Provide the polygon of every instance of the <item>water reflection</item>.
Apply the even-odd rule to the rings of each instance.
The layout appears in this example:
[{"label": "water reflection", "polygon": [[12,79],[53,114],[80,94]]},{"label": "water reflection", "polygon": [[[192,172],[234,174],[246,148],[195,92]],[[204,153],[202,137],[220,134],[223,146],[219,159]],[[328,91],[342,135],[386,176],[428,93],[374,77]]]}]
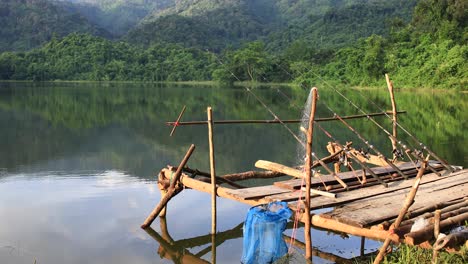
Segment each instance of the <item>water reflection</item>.
[{"label": "water reflection", "polygon": [[[182,121],[206,119],[206,107],[212,105],[215,119],[272,119],[269,113],[241,88],[225,87],[93,83],[0,83],[0,263],[47,263],[153,263],[156,256],[154,240],[138,227],[160,199],[160,194],[155,183],[155,172],[169,164],[173,165],[181,159],[190,144],[198,146],[187,166],[209,172],[207,133],[205,126],[179,128],[173,137],[168,137],[171,128],[164,125],[165,121],[175,119],[183,105],[188,106]],[[400,116],[401,123],[439,155],[453,164],[468,166],[466,130],[468,117],[466,93],[438,93],[407,91],[396,92],[398,108],[409,112]],[[221,125],[215,127],[214,136],[218,174],[255,170],[254,163],[261,159],[287,164],[296,163],[296,141],[279,125]],[[173,238],[202,236],[206,244],[192,248],[189,243],[183,244],[194,256],[207,252],[200,258],[211,263],[211,243],[205,235],[210,231],[210,196],[192,191],[184,191],[171,201],[168,212],[169,226]],[[283,119],[295,119],[299,117],[308,92],[289,87],[280,88],[292,100],[286,100],[274,89],[258,86],[254,92]],[[321,251],[330,252],[349,258],[360,254],[360,237],[343,238],[335,234],[313,229],[313,242]],[[219,228],[226,229],[239,224],[244,218],[249,206],[220,199],[218,204]],[[236,228],[235,237],[216,244],[217,258],[221,263],[239,263],[242,249],[242,240]],[[351,124],[383,152],[389,153],[391,146],[387,137],[373,125],[362,120],[353,120]],[[320,89],[320,98],[342,115],[360,114],[330,90]],[[335,121],[322,125],[342,142],[353,140],[356,148],[362,147],[355,135]],[[362,92],[384,108],[390,109],[385,86],[383,90],[367,90]],[[327,156],[325,146],[328,139],[319,129],[314,139],[317,156]],[[380,112],[350,89],[345,95],[370,112]],[[331,114],[319,103],[317,117],[327,117]],[[366,241],[365,253],[375,250],[380,244]],[[391,124],[384,118],[378,118],[387,128]],[[161,259],[162,263],[174,262],[172,259]],[[247,185],[259,184],[253,181],[241,183]],[[291,129],[297,131],[297,126],[291,124]],[[303,237],[300,229],[296,237]]]},{"label": "water reflection", "polygon": [[[160,218],[160,231],[158,232],[150,227],[145,229],[148,235],[154,239],[159,245],[157,251],[161,259],[171,260],[175,264],[199,264],[216,263],[216,248],[228,240],[241,238],[243,234],[243,223],[241,223],[231,229],[216,233],[216,235],[209,234],[190,238],[186,238],[175,241],[171,236],[168,230],[166,218]],[[275,263],[304,263],[303,252],[305,248],[305,244],[297,240],[293,240],[293,252],[290,256],[280,259]],[[347,264],[354,263],[353,260],[347,259],[328,252],[324,252],[315,247],[313,249],[313,256],[321,258],[319,262],[328,261],[340,264]],[[289,246],[291,242],[291,237],[284,234],[283,238]],[[364,257],[364,245],[361,241],[361,257]],[[292,229],[292,223],[289,223],[288,228]],[[197,251],[190,249],[200,247]],[[223,261],[218,262],[223,264]],[[211,262],[207,260],[209,258]]]}]

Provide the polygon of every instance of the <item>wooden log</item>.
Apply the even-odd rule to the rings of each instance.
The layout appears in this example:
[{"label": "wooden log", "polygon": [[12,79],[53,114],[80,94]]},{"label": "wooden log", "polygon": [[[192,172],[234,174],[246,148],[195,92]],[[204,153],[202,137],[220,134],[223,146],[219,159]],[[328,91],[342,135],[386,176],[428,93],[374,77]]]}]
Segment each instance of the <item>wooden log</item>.
[{"label": "wooden log", "polygon": [[[418,174],[410,191],[406,198],[405,202],[394,224],[394,227],[398,228],[402,221],[404,216],[409,208],[414,202],[414,199],[418,190],[420,182],[426,168],[428,160],[429,160],[429,155],[424,162],[419,170]],[[378,254],[375,259],[373,263],[375,264],[379,264],[382,260],[386,252],[389,245],[390,245],[391,240],[392,239],[388,238],[384,241],[384,243],[380,249]]]},{"label": "wooden log", "polygon": [[[385,240],[386,238],[390,238],[392,242],[399,243],[399,237],[395,234],[390,234],[386,231],[374,230],[347,225],[332,219],[325,218],[319,215],[313,215],[311,221],[313,226],[345,233],[357,236],[364,236],[368,238],[381,240]],[[306,217],[302,216],[300,221],[304,222]]]},{"label": "wooden log", "polygon": [[[463,208],[467,208],[468,206],[468,199],[462,199],[461,202],[455,203],[451,205],[444,207],[439,206],[436,210],[440,210],[442,214],[448,213],[449,212],[458,211],[458,209]],[[427,212],[427,213],[416,215],[412,214],[412,218],[406,220],[402,222],[400,226],[412,225],[416,219],[421,217],[426,218],[430,218],[434,216],[434,212]]]},{"label": "wooden log", "polygon": [[149,215],[141,226],[143,229],[150,226],[154,219],[158,216],[160,212],[166,205],[173,196],[180,192],[181,188],[176,188],[176,184],[177,184],[180,178],[182,173],[182,169],[188,161],[193,152],[196,146],[192,144],[181,162],[178,168],[173,177],[173,180],[170,185],[167,193],[161,200],[160,202]]},{"label": "wooden log", "polygon": [[[434,212],[429,212],[422,214],[418,215],[414,215],[413,218],[408,218],[408,212],[406,217],[405,215],[406,220],[402,221],[399,228],[395,230],[395,232],[400,229],[405,229],[407,225],[409,228],[405,231],[401,231],[400,233],[404,234],[408,232],[411,228],[410,227],[412,225],[416,219],[421,217],[426,219],[430,218],[434,216]],[[467,201],[463,199],[461,200],[456,200],[459,202],[457,203],[450,202],[454,204],[443,207],[443,208],[439,206],[438,208],[442,208],[441,211],[442,213],[454,211],[462,207],[468,206],[468,201]],[[377,225],[372,227],[373,228],[375,229],[386,230],[390,228],[395,219],[392,220],[386,221],[385,221]]]},{"label": "wooden log", "polygon": [[283,165],[278,163],[263,160],[259,160],[255,163],[255,167],[278,172],[284,174],[298,178],[303,178],[304,176],[304,172],[300,170]]},{"label": "wooden log", "polygon": [[466,245],[468,238],[468,230],[464,230],[464,231],[453,233],[446,236],[442,238],[437,240],[434,245],[434,250],[439,250],[443,248],[448,247],[453,248],[461,246],[465,243]]},{"label": "wooden log", "polygon": [[[433,234],[433,230],[434,226],[433,224],[427,226],[421,230],[409,233],[405,235],[405,242],[410,245],[417,245],[425,241],[430,240]],[[468,220],[468,212],[464,213],[457,216],[451,217],[440,222],[440,230],[443,230],[449,227],[462,224],[464,221]]]},{"label": "wooden log", "polygon": [[208,129],[209,149],[210,171],[211,175],[211,179],[212,191],[211,195],[212,207],[212,230],[211,234],[216,234],[216,221],[217,223],[216,217],[217,219],[216,212],[216,183],[215,160],[214,152],[213,133],[213,127],[212,112],[212,108],[208,106],[207,110],[208,124]]},{"label": "wooden log", "polygon": [[171,137],[174,133],[176,129],[179,125],[179,121],[181,120],[182,116],[184,113],[186,109],[186,106],[184,105],[182,110],[179,115],[175,123],[174,122],[174,126],[172,130],[171,131],[170,135]]},{"label": "wooden log", "polygon": [[435,211],[433,210],[444,208],[444,207],[457,204],[463,201],[468,201],[468,199],[464,198],[462,199],[455,199],[451,201],[446,201],[430,205],[413,211],[407,213],[406,218],[410,219],[415,218],[420,215],[421,215],[430,211]]},{"label": "wooden log", "polygon": [[392,145],[393,160],[394,162],[397,158],[396,151],[397,153],[397,120],[396,103],[394,93],[394,89],[393,84],[390,79],[388,74],[385,74],[385,75],[387,86],[390,96],[392,108],[392,133],[393,137],[390,137],[390,138]]},{"label": "wooden log", "polygon": [[[226,188],[219,186],[216,189],[217,196],[237,201],[250,205],[255,206],[269,202],[264,199],[241,199],[235,196],[230,194],[231,189]],[[180,179],[180,181],[185,187],[194,189],[202,192],[211,193],[212,191],[211,184],[206,183],[195,179],[190,178],[188,175],[183,174]]]},{"label": "wooden log", "polygon": [[[468,212],[468,207],[463,207],[453,211],[448,211],[444,213],[439,216],[439,222],[438,226],[439,230],[438,230],[440,233],[440,220],[443,220]],[[412,222],[410,223],[405,225],[401,225],[400,227],[395,229],[394,232],[398,234],[401,237],[410,232],[413,224]],[[434,228],[435,230],[436,221],[435,216],[431,218],[430,218],[428,222],[428,224],[434,224]]]},{"label": "wooden log", "polygon": [[[316,110],[316,104],[318,96],[317,93],[317,88],[313,87],[311,91],[312,95],[311,108],[308,125],[307,135],[306,154],[306,162],[304,166],[306,173],[306,191],[305,204],[306,208],[310,208],[311,179],[312,175],[312,154],[313,156],[312,148],[314,125],[315,114]],[[311,228],[311,218],[310,211],[306,209],[305,214],[305,227],[304,232],[306,248],[305,251],[306,251],[305,258],[308,260],[312,260],[312,251]],[[320,159],[317,160],[321,163]],[[326,165],[324,166],[328,169]]]}]

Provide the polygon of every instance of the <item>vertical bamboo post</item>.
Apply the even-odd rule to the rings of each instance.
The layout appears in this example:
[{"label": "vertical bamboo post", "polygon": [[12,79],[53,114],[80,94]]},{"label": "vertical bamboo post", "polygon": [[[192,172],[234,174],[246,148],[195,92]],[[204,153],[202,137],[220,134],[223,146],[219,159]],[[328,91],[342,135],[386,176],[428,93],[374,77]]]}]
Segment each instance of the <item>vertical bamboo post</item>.
[{"label": "vertical bamboo post", "polygon": [[392,133],[393,137],[391,138],[390,138],[392,145],[393,157],[393,161],[395,161],[397,157],[396,152],[397,148],[397,144],[396,140],[397,136],[397,116],[396,101],[395,101],[393,84],[391,81],[388,74],[385,74],[386,82],[387,82],[387,86],[390,96],[392,108]]},{"label": "vertical bamboo post", "polygon": [[[405,203],[400,211],[398,216],[390,230],[391,231],[396,228],[398,228],[409,208],[414,202],[414,198],[416,195],[422,176],[426,169],[429,158],[428,156],[423,162],[417,174],[412,187],[410,191],[405,200]],[[379,252],[374,261],[373,264],[379,264],[382,260],[385,253],[391,241],[390,238],[387,238],[382,246],[379,251]]]},{"label": "vertical bamboo post", "polygon": [[434,238],[437,240],[440,233],[440,226],[441,210],[435,210],[434,217]]},{"label": "vertical bamboo post", "polygon": [[208,106],[207,110],[208,122],[208,132],[209,144],[210,166],[211,179],[212,189],[212,227],[211,232],[212,234],[216,234],[216,183],[215,162],[214,150],[213,137],[213,127],[212,112],[212,108]]},{"label": "vertical bamboo post", "polygon": [[216,234],[214,233],[212,234],[211,235],[211,243],[212,241],[211,249],[212,253],[211,258],[211,264],[216,264]]},{"label": "vertical bamboo post", "polygon": [[305,214],[305,228],[304,235],[305,233],[306,251],[306,259],[311,261],[312,257],[312,251],[311,228],[310,200],[311,177],[312,157],[313,126],[315,117],[317,94],[317,88],[315,87],[311,89],[312,96],[311,109],[309,119],[307,134],[306,157],[306,162],[305,166],[306,174],[306,179]]}]

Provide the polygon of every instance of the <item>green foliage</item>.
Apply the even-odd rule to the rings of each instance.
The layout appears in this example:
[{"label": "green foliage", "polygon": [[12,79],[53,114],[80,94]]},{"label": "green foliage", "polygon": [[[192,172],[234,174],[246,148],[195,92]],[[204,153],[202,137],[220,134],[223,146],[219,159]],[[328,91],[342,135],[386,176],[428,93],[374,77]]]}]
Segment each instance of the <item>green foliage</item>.
[{"label": "green foliage", "polygon": [[0,5],[0,51],[14,51],[27,50],[40,45],[50,40],[55,35],[59,37],[65,36],[73,32],[91,33],[100,36],[110,36],[107,32],[94,26],[83,17],[78,14],[69,12],[58,4],[45,0],[23,0],[19,1],[13,0],[1,0]]},{"label": "green foliage", "polygon": [[86,0],[83,1],[61,0],[64,7],[74,13],[78,13],[93,23],[107,30],[116,36],[122,36],[135,26],[146,16],[152,11],[163,10],[173,4],[174,0],[160,0],[156,1],[146,0],[100,0],[102,1]]},{"label": "green foliage", "polygon": [[206,80],[210,78],[211,70],[213,66],[212,57],[209,53],[193,49],[183,48],[177,45],[169,44],[154,45],[146,49],[140,49],[123,42],[112,42],[108,40],[84,34],[72,34],[60,40],[54,39],[41,48],[24,53],[4,53],[0,55],[0,67],[2,79],[27,80],[35,80],[39,81],[50,80],[94,80],[99,81],[104,80],[108,81],[113,80],[166,81]]},{"label": "green foliage", "polygon": [[[404,245],[400,245],[396,251],[385,257],[382,263],[384,264],[403,263],[410,264],[429,263],[433,263],[432,259],[433,251],[428,249],[424,249],[412,246]],[[438,259],[437,263],[456,264],[460,264],[467,263],[468,259],[466,251],[466,248],[463,248],[460,255],[443,251],[438,253]]]}]

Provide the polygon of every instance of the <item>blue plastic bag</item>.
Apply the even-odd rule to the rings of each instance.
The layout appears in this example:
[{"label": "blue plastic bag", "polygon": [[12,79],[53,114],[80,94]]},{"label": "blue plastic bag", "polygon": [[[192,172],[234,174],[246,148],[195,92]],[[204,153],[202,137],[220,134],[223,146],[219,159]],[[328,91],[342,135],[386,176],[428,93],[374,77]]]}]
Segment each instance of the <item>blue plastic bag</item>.
[{"label": "blue plastic bag", "polygon": [[241,264],[265,264],[272,263],[286,254],[288,250],[286,243],[283,239],[282,234],[286,227],[287,221],[291,216],[292,212],[287,206],[287,202],[273,202],[266,205],[253,207],[249,210],[243,229],[243,252],[241,260]]}]

